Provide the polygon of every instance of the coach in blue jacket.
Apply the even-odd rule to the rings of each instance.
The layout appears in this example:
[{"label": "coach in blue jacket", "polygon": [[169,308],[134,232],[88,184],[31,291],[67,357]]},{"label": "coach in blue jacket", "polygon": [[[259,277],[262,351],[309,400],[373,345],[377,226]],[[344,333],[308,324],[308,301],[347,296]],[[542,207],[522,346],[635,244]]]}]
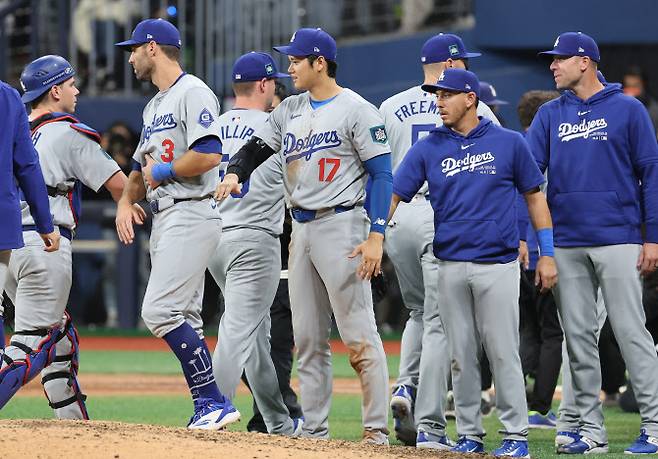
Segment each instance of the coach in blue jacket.
[{"label": "coach in blue jacket", "polygon": [[483,344],[492,367],[496,389],[496,404],[503,427],[503,444],[492,453],[497,456],[529,457],[527,438],[528,422],[524,383],[519,355],[519,268],[518,257],[519,237],[515,202],[518,193],[523,194],[540,243],[540,254],[536,282],[544,288],[552,288],[557,276],[554,262],[551,220],[545,198],[538,188],[544,181],[524,139],[520,134],[492,124],[489,120],[478,118],[476,110],[479,96],[479,82],[474,73],[460,69],[445,69],[436,85],[423,85],[422,90],[436,94],[443,126],[434,129],[410,149],[394,177],[391,216],[400,201],[411,201],[426,180],[434,216],[435,233],[433,247],[438,266],[439,309],[450,348],[459,440],[452,451],[464,453],[484,453],[483,439],[484,433],[480,409],[480,381],[479,352]]},{"label": "coach in blue jacket", "polygon": [[[2,133],[0,137],[0,296],[3,291],[11,249],[23,247],[20,200],[19,196],[21,191],[29,205],[39,232],[46,246],[45,250],[51,252],[59,248],[59,233],[55,232],[50,213],[47,190],[38,160],[37,154],[33,146],[29,131],[27,114],[17,91],[0,80],[0,105],[3,109],[3,120],[0,126]],[[0,314],[0,349],[4,348],[4,336],[2,332],[2,318]],[[20,191],[16,185],[17,181]]]},{"label": "coach in blue jacket", "polygon": [[601,378],[597,341],[596,294],[600,286],[610,322],[629,372],[641,415],[641,434],[625,452],[633,454],[658,453],[658,360],[651,336],[645,327],[645,317],[642,306],[640,276],[653,272],[658,262],[658,147],[650,119],[642,103],[623,94],[619,84],[602,84],[597,78],[597,65],[600,59],[598,47],[592,38],[578,31],[560,34],[552,50],[541,53],[553,56],[550,66],[558,90],[564,90],[563,96],[541,106],[528,132],[527,138],[541,171],[548,169],[548,201],[555,227],[555,256],[560,275],[555,295],[567,344],[575,397],[581,419],[578,426],[558,426],[562,430],[569,429],[574,442],[558,447],[561,453],[587,453],[608,452],[607,439],[599,397]]}]

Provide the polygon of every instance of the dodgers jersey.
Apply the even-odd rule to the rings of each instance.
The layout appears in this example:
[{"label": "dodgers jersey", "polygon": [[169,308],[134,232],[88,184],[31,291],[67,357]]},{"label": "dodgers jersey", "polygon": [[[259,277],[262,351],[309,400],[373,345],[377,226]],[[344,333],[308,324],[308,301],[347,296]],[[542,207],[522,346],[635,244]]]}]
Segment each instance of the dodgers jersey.
[{"label": "dodgers jersey", "polygon": [[[422,90],[420,86],[414,86],[385,100],[380,107],[380,111],[384,119],[391,149],[393,173],[395,172],[410,147],[421,138],[425,136],[434,128],[442,125],[435,94],[428,93]],[[477,109],[477,115],[489,119],[495,124],[500,125],[499,121],[489,107],[480,100]]]},{"label": "dodgers jersey", "polygon": [[379,155],[390,153],[390,149],[382,117],[376,108],[352,90],[345,88],[331,101],[314,110],[311,106],[309,92],[286,98],[270,115],[268,122],[254,134],[276,151],[282,150],[283,167],[286,198],[291,206],[311,210],[317,210],[339,206],[351,206],[363,203],[365,195],[364,189],[368,176],[362,163]]},{"label": "dodgers jersey", "polygon": [[[68,120],[48,122],[39,125],[40,119],[33,120],[32,140],[38,156],[46,185],[59,190],[66,195],[49,196],[49,203],[54,225],[66,227],[71,230],[76,229],[79,212],[77,205],[80,199],[79,192],[75,185],[78,180],[96,192],[116,173],[120,171],[120,167],[101,147],[98,143],[72,127],[75,119],[63,114]],[[33,225],[34,221],[27,202],[21,201],[22,225]]]},{"label": "dodgers jersey", "polygon": [[[143,126],[139,143],[133,158],[144,167],[146,163],[143,155],[149,151],[156,163],[167,163],[179,158],[188,151],[194,142],[209,135],[218,136],[218,128],[217,121],[219,117],[220,105],[216,96],[203,81],[192,75],[183,73],[169,89],[159,92],[152,98],[143,110]],[[151,189],[145,181],[147,192],[146,199],[150,201],[167,196],[180,199],[189,198],[199,198],[212,195],[218,180],[218,168],[213,168],[203,174],[195,177],[177,177],[163,182],[155,190]]]},{"label": "dodgers jersey", "polygon": [[639,244],[643,242],[641,225],[645,226],[645,241],[658,243],[658,147],[653,126],[645,108],[637,99],[624,95],[619,84],[608,84],[603,89],[586,100],[579,99],[572,91],[565,91],[560,98],[547,102],[540,107],[527,133],[527,139],[541,170],[548,170],[547,198],[553,220],[555,245],[559,247],[585,247],[618,244]]},{"label": "dodgers jersey", "polygon": [[[280,154],[276,153],[254,170],[249,179],[242,184],[242,190],[240,194],[232,194],[231,197],[220,202],[219,207],[223,223],[222,231],[246,227],[261,229],[276,236],[282,234],[285,208],[284,197],[282,162]],[[223,171],[230,160],[238,151],[252,136],[257,129],[267,123],[268,113],[259,110],[247,109],[233,109],[218,117],[219,136],[222,146],[222,171],[219,176],[223,179]]]},{"label": "dodgers jersey", "polygon": [[515,202],[517,198],[517,192],[523,194],[541,185],[544,179],[523,137],[518,133],[495,125],[489,120],[481,119],[479,124],[465,137],[444,126],[432,130],[429,135],[414,144],[402,162],[394,177],[393,192],[407,202],[413,198],[426,180],[428,184],[430,200],[434,213],[435,233],[433,247],[435,256],[442,260],[499,263],[511,262],[518,257],[519,236]]}]

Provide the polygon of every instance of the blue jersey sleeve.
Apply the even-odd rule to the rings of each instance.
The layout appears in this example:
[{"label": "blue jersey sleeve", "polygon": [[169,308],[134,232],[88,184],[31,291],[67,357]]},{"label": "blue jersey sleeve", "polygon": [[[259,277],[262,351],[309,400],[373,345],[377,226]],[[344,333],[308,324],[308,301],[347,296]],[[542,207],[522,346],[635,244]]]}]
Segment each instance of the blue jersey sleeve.
[{"label": "blue jersey sleeve", "polygon": [[522,194],[517,194],[516,204],[517,222],[519,234],[519,239],[524,241],[528,241],[528,236],[529,216],[526,202]]},{"label": "blue jersey sleeve", "polygon": [[531,152],[542,174],[547,169],[550,157],[550,133],[547,127],[548,123],[547,117],[548,113],[547,107],[540,107],[530,126],[525,136]]},{"label": "blue jersey sleeve", "polygon": [[645,242],[658,243],[658,146],[654,129],[646,109],[638,103],[634,105],[630,114],[629,131],[629,137],[631,157],[635,171],[641,183],[642,200],[645,229]]},{"label": "blue jersey sleeve", "polygon": [[208,135],[197,140],[193,143],[190,149],[200,153],[204,153],[217,154],[222,153],[222,145],[218,137],[213,135]]},{"label": "blue jersey sleeve", "polygon": [[47,191],[37,154],[30,135],[29,126],[27,115],[20,99],[16,92],[15,105],[14,109],[16,124],[13,156],[14,174],[29,206],[39,233],[44,234],[53,232],[54,228],[50,211]]},{"label": "blue jersey sleeve", "polygon": [[390,207],[392,191],[391,153],[379,155],[364,162],[364,166],[370,177],[371,181],[371,185],[367,193],[368,201],[366,209],[371,220],[371,231],[378,232],[383,234],[385,231],[388,214]]},{"label": "blue jersey sleeve", "polygon": [[514,155],[514,181],[519,193],[523,194],[543,184],[545,180],[529,149],[528,145],[525,139],[520,134],[516,136]]},{"label": "blue jersey sleeve", "polygon": [[404,202],[408,202],[412,200],[427,179],[423,155],[422,142],[418,142],[411,147],[396,171],[393,181],[393,193],[399,196]]}]

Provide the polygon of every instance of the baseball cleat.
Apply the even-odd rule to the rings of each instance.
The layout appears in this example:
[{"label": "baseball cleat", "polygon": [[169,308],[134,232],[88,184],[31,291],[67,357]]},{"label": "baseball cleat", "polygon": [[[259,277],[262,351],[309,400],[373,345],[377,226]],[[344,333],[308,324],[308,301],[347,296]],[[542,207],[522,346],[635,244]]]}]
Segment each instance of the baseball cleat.
[{"label": "baseball cleat", "polygon": [[224,398],[222,403],[211,399],[199,399],[195,401],[195,412],[190,421],[187,427],[192,430],[219,430],[224,428],[228,425],[240,420],[240,414],[228,399]]},{"label": "baseball cleat", "polygon": [[645,430],[641,429],[639,437],[623,452],[626,454],[634,455],[645,454],[658,454],[658,438],[651,436],[647,435]]},{"label": "baseball cleat", "polygon": [[447,450],[451,450],[456,444],[452,441],[445,435],[441,436],[435,435],[429,432],[419,431],[416,442],[416,448],[421,449]]},{"label": "baseball cleat", "polygon": [[386,433],[381,430],[377,429],[364,429],[363,435],[362,442],[375,445],[385,446],[389,446],[389,441],[387,433]]},{"label": "baseball cleat", "polygon": [[292,419],[293,423],[293,431],[291,435],[291,437],[300,437],[302,433],[304,421],[304,420],[303,416],[299,418],[294,418]]},{"label": "baseball cleat", "polygon": [[572,431],[557,431],[555,439],[555,444],[556,448],[560,446],[564,446],[572,443],[580,439],[578,432]]},{"label": "baseball cleat", "polygon": [[569,444],[560,446],[557,447],[557,454],[601,454],[608,453],[608,443],[600,443],[582,435],[578,435],[578,439]]},{"label": "baseball cleat", "polygon": [[485,452],[483,442],[470,439],[464,436],[460,437],[455,446],[450,449],[451,452],[460,453],[467,453],[465,454],[473,453],[484,454]]},{"label": "baseball cleat", "polygon": [[528,420],[529,428],[534,429],[552,429],[556,428],[557,418],[553,413],[549,411],[546,415],[542,415],[542,414],[536,411],[529,411],[528,416]]},{"label": "baseball cleat", "polygon": [[413,402],[412,389],[408,386],[403,385],[394,390],[390,405],[394,421],[394,429],[396,434],[396,438],[407,446],[414,446],[416,443],[416,430],[413,415]]},{"label": "baseball cleat", "polygon": [[507,439],[502,442],[501,446],[492,452],[493,456],[498,457],[506,457],[525,458],[529,459],[530,455],[528,447],[528,442],[524,440],[513,440]]}]

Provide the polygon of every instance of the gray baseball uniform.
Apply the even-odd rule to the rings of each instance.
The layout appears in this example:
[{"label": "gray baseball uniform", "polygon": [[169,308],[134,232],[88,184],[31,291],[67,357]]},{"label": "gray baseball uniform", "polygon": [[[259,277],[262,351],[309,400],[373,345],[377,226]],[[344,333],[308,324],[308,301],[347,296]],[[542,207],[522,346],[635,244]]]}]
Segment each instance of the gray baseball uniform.
[{"label": "gray baseball uniform", "polygon": [[[253,394],[269,432],[289,434],[293,433],[293,422],[283,401],[278,385],[276,371],[270,355],[270,307],[275,297],[280,275],[280,245],[278,237],[282,232],[285,208],[283,197],[283,175],[280,155],[275,154],[257,169],[243,186],[241,193],[219,203],[223,224],[222,242],[211,259],[209,269],[221,289],[225,299],[225,310],[220,322],[218,334],[219,340],[213,356],[213,370],[221,392],[229,397],[233,397],[243,371],[247,374]],[[267,122],[268,114],[258,110],[234,109],[220,116],[218,122],[223,151],[223,164],[227,162],[251,137],[257,127]]]},{"label": "gray baseball uniform", "polygon": [[[152,209],[158,210],[154,215],[150,240],[151,272],[143,302],[142,319],[155,336],[162,337],[186,321],[203,337],[202,322],[200,314],[205,270],[219,243],[221,232],[221,220],[217,204],[210,197],[214,190],[218,179],[218,168],[214,168],[196,177],[176,177],[161,184],[155,189],[151,189],[146,182],[148,200]],[[216,120],[219,116],[220,107],[216,96],[202,81],[193,75],[184,74],[168,89],[157,93],[143,110],[143,127],[138,148],[134,156],[135,160],[145,165],[144,153],[148,151],[157,163],[171,162],[186,153],[195,141],[210,135],[219,136]]]},{"label": "gray baseball uniform", "polygon": [[311,217],[304,222],[294,220],[289,262],[289,280],[294,336],[298,351],[298,371],[303,412],[305,416],[304,435],[326,438],[329,434],[328,417],[332,390],[329,336],[333,311],[341,337],[349,349],[349,358],[360,379],[363,393],[363,424],[366,429],[387,432],[388,374],[383,346],[376,327],[369,281],[358,279],[356,272],[360,260],[347,257],[367,236],[369,223],[362,206],[367,175],[362,162],[390,151],[381,116],[374,107],[353,91],[344,88],[333,100],[315,109],[311,107],[309,93],[287,98],[271,114],[267,124],[254,134],[276,151],[282,150],[286,199],[293,209],[293,216],[303,214]]},{"label": "gray baseball uniform", "polygon": [[[415,428],[440,436],[444,435],[446,422],[443,409],[450,369],[448,348],[438,311],[438,272],[432,248],[434,233],[433,211],[426,197],[427,187],[425,183],[415,199],[409,203],[401,202],[390,222],[386,233],[385,248],[394,266],[405,306],[409,309],[409,317],[404,329],[401,342],[400,371],[395,387],[403,385],[417,388],[415,415]],[[393,96],[383,102],[380,108],[385,124],[391,147],[394,172],[412,145],[435,127],[442,124],[434,94],[426,93],[418,85]],[[480,101],[477,110],[479,115],[499,124],[491,109]],[[422,353],[422,348],[429,348],[432,353]],[[419,378],[419,374],[426,375],[424,384]]]},{"label": "gray baseball uniform", "polygon": [[[50,253],[43,251],[43,242],[37,233],[29,207],[25,200],[21,202],[25,247],[13,251],[9,266],[9,273],[6,280],[6,292],[15,305],[15,334],[6,350],[6,355],[13,359],[24,359],[25,353],[20,344],[34,348],[43,337],[38,333],[57,324],[65,325],[66,319],[64,315],[72,282],[71,234],[76,230],[78,214],[79,190],[75,183],[80,182],[97,192],[120,168],[98,144],[84,133],[89,127],[75,123],[75,119],[63,116],[39,123],[39,119],[33,122],[32,136],[46,184],[49,188],[49,201],[53,222],[63,236],[60,242],[60,250]],[[42,371],[45,391],[57,418],[64,419],[82,419],[87,417],[84,405],[77,399],[81,393],[75,377],[77,370],[77,338],[67,335],[67,339],[57,342],[57,355],[62,356],[76,354],[72,359],[54,362]],[[68,380],[72,374],[74,385]],[[60,373],[68,376],[53,377]]]}]

